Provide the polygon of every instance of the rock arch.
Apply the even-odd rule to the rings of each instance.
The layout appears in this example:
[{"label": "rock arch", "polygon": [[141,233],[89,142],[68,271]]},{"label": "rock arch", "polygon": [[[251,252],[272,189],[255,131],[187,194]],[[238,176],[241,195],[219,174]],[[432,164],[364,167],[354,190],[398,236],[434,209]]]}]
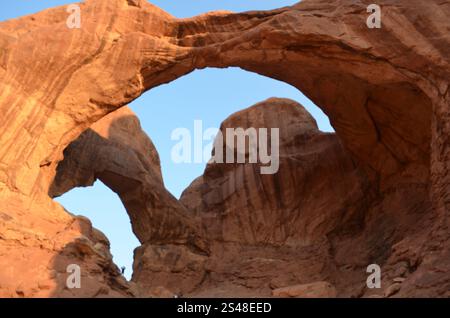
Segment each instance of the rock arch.
[{"label": "rock arch", "polygon": [[61,195],[76,187],[83,186],[91,186],[98,179],[119,195],[130,217],[134,233],[141,243],[162,241],[166,243],[171,242],[186,243],[188,239],[194,239],[194,220],[189,220],[185,209],[164,187],[160,165],[159,156],[152,142],[142,130],[135,114],[127,107],[122,107],[106,116],[94,124],[64,150],[64,159],[58,166],[56,176],[50,188],[49,195],[53,197]]},{"label": "rock arch", "polygon": [[[82,29],[67,29],[65,22],[67,15],[64,7],[48,10],[35,15],[0,23],[0,108],[3,115],[0,121],[0,191],[5,211],[16,211],[20,219],[37,217],[42,210],[53,210],[62,223],[71,221],[48,198],[47,194],[66,146],[95,122],[112,111],[125,105],[148,89],[170,81],[197,68],[235,66],[287,82],[298,88],[324,110],[346,148],[363,166],[377,190],[381,192],[407,183],[428,187],[436,217],[432,240],[444,242],[448,236],[449,192],[450,176],[447,172],[450,159],[449,142],[449,43],[448,26],[449,6],[446,1],[385,1],[382,29],[368,29],[365,24],[367,16],[366,6],[369,2],[306,0],[294,6],[266,12],[228,13],[211,13],[189,19],[176,19],[143,0],[130,1],[120,0],[109,1],[89,0],[81,5],[83,20]],[[427,260],[425,270],[430,271],[442,253]]]}]

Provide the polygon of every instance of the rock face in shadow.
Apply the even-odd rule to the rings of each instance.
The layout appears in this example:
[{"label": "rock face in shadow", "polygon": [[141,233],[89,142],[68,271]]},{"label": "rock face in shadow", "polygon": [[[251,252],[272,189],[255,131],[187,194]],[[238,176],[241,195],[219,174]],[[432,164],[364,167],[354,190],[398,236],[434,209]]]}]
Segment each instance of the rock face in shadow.
[{"label": "rock face in shadow", "polygon": [[[1,291],[10,296],[34,296],[41,277],[60,283],[64,278],[54,278],[51,262],[61,254],[71,258],[72,251],[65,252],[64,247],[77,241],[83,230],[67,231],[76,219],[51,200],[50,196],[76,185],[65,181],[53,188],[58,166],[68,145],[95,123],[157,85],[169,82],[197,68],[235,66],[289,83],[311,98],[329,117],[343,150],[336,150],[349,158],[338,164],[338,174],[353,166],[358,172],[350,175],[350,182],[339,186],[357,191],[343,194],[346,199],[364,191],[364,208],[355,207],[355,211],[340,211],[335,205],[325,212],[351,218],[347,221],[323,219],[323,227],[314,223],[313,212],[306,213],[306,220],[315,232],[285,230],[278,219],[273,233],[264,222],[255,231],[208,234],[204,215],[212,216],[211,223],[222,217],[226,229],[243,227],[227,216],[221,216],[215,205],[226,208],[231,214],[238,215],[231,204],[243,204],[243,198],[221,191],[216,174],[207,174],[188,190],[184,199],[191,212],[170,198],[167,228],[149,225],[146,221],[157,220],[166,206],[152,205],[153,200],[134,202],[137,187],[121,188],[123,174],[145,168],[152,160],[135,158],[140,151],[130,150],[138,168],[105,165],[105,171],[118,170],[118,174],[96,174],[122,196],[133,221],[133,228],[143,244],[136,254],[134,281],[146,292],[149,284],[143,273],[155,273],[155,282],[170,289],[182,278],[179,288],[183,292],[201,294],[207,286],[211,294],[224,295],[241,283],[240,294],[267,294],[270,289],[324,281],[334,285],[338,295],[364,296],[385,291],[365,290],[365,267],[372,263],[381,264],[383,271],[383,286],[388,296],[448,296],[449,272],[450,156],[449,57],[450,1],[393,0],[382,3],[382,29],[369,29],[366,25],[368,1],[335,0],[305,0],[294,6],[275,10],[238,13],[217,12],[186,19],[177,19],[143,0],[88,0],[81,4],[82,24],[80,29],[68,29],[66,7],[51,9],[29,16],[0,23],[0,207],[0,253],[11,257],[2,257]],[[281,190],[267,201],[276,215],[285,215],[288,223],[300,225],[283,206],[301,207],[300,202],[277,202],[277,198],[290,199],[303,190],[288,187],[302,184],[297,177],[287,179],[288,185],[267,185],[268,190]],[[91,258],[75,258],[85,267],[86,277],[103,278],[108,288],[125,297],[131,293],[111,281],[111,264]],[[239,180],[239,175],[254,176],[248,168],[213,168],[209,171],[223,173],[226,180]],[[267,271],[293,273],[291,277],[271,278],[270,288],[258,273],[266,266]],[[147,173],[156,179],[135,179],[129,183],[141,187],[158,182],[158,173],[151,167]],[[330,152],[333,138],[319,135],[315,136]],[[333,194],[344,189],[329,189],[314,179],[312,185]],[[19,279],[24,270],[25,263],[34,263],[33,271]],[[80,295],[104,295],[106,288],[101,292],[71,291]],[[262,178],[258,186],[275,183],[276,177]],[[281,247],[252,245],[265,240],[269,243],[283,243]],[[50,287],[44,295],[64,295],[59,289]],[[295,163],[292,176],[309,170]],[[146,267],[156,256],[167,255],[162,262]],[[331,170],[331,163],[317,163],[306,157],[306,161]],[[253,203],[260,201],[259,194],[244,194]],[[96,245],[100,240],[87,230],[87,239]],[[286,163],[298,153],[287,147]],[[234,267],[236,282],[226,280]],[[256,207],[249,206],[242,211],[244,216]],[[78,184],[82,185],[93,180],[90,175]],[[302,238],[306,240],[301,248],[296,245]],[[274,265],[274,258],[286,261]],[[64,239],[57,238],[60,233],[67,233]],[[236,255],[248,255],[236,261]],[[91,269],[95,262],[101,268]],[[223,262],[214,264],[222,256]]]},{"label": "rock face in shadow", "polygon": [[152,142],[141,129],[139,121],[133,112],[128,107],[124,107],[109,114],[93,125],[86,131],[64,151],[64,159],[58,166],[57,174],[48,194],[53,197],[67,192],[75,187],[84,186],[91,186],[98,179],[111,189],[118,194],[130,216],[133,231],[141,243],[149,241],[155,242],[159,241],[179,243],[186,243],[188,239],[195,237],[194,222],[188,218],[183,206],[165,189],[162,178],[159,156]]},{"label": "rock face in shadow", "polygon": [[[246,163],[209,163],[203,176],[194,181],[184,192],[180,201],[188,210],[192,218],[199,220],[205,240],[209,242],[210,254],[206,256],[196,255],[183,247],[167,246],[163,248],[153,245],[139,247],[136,256],[136,264],[133,280],[144,290],[149,289],[155,284],[160,284],[177,293],[195,296],[249,296],[253,295],[272,296],[271,289],[326,279],[338,280],[339,271],[330,252],[332,245],[326,236],[337,229],[359,233],[365,208],[370,197],[369,182],[364,172],[344,148],[335,134],[320,132],[313,117],[299,104],[291,100],[273,98],[234,114],[222,123],[221,130],[226,140],[229,128],[255,129],[257,133],[262,129],[267,129],[270,137],[272,129],[279,129],[279,170],[274,174],[261,174],[262,164],[248,164],[250,153],[246,153]],[[194,278],[185,274],[192,266],[197,274]],[[269,144],[276,142],[269,137]],[[351,286],[358,289],[362,286]]]},{"label": "rock face in shadow", "polygon": [[[207,247],[200,237],[200,230],[196,228],[195,218],[191,218],[185,207],[165,189],[162,178],[159,156],[150,138],[142,131],[139,121],[134,113],[127,107],[123,107],[109,114],[94,124],[64,150],[64,160],[58,165],[56,177],[50,189],[50,193],[52,197],[68,192],[74,187],[91,186],[96,180],[100,180],[120,197],[130,217],[133,232],[142,244],[173,244],[204,253],[201,249]],[[139,291],[135,288],[130,292],[136,292],[140,296],[156,296],[167,295],[171,291],[161,294],[160,290],[164,290],[162,284],[147,290]],[[145,265],[152,264],[150,259]]]},{"label": "rock face in shadow", "polygon": [[[362,165],[355,161],[335,134],[320,132],[314,120],[301,105],[290,100],[273,98],[232,115],[222,123],[221,130],[226,137],[226,128],[279,128],[280,160],[278,173],[271,175],[261,175],[261,164],[209,163],[203,176],[193,182],[185,191],[180,200],[194,219],[199,220],[205,240],[209,243],[209,255],[201,255],[181,246],[157,246],[150,244],[139,247],[136,252],[134,280],[144,292],[159,284],[177,293],[193,296],[286,296],[285,291],[302,284],[309,287],[297,296],[317,295],[349,297],[372,296],[374,291],[366,289],[366,269],[369,264],[381,264],[383,271],[383,289],[375,291],[374,295],[383,294],[395,280],[402,279],[402,289],[397,290],[405,296],[412,296],[418,293],[445,296],[447,274],[427,273],[439,277],[429,290],[412,289],[416,281],[406,279],[420,273],[416,267],[421,262],[416,253],[423,248],[424,236],[429,232],[422,227],[430,224],[431,207],[426,184],[421,184],[409,175],[398,175],[395,182],[382,191],[374,189],[373,182]],[[332,287],[333,293],[325,292],[320,287],[325,280]]]},{"label": "rock face in shadow", "polygon": [[[216,163],[208,165],[203,176],[196,180],[183,194],[180,200],[189,210],[202,219],[203,226],[209,238],[219,241],[252,244],[304,245],[319,239],[335,228],[340,227],[346,222],[360,218],[360,213],[364,199],[368,192],[368,183],[362,171],[343,147],[335,134],[320,132],[313,117],[299,104],[290,100],[273,98],[232,115],[222,123],[221,128],[224,138],[228,138],[227,129],[242,128],[246,131],[253,128],[259,133],[261,129],[268,129],[268,142],[272,144],[271,129],[279,129],[279,170],[273,174],[262,174],[262,164]],[[249,162],[249,155],[247,151],[245,162]],[[236,153],[236,141],[233,153]]]}]

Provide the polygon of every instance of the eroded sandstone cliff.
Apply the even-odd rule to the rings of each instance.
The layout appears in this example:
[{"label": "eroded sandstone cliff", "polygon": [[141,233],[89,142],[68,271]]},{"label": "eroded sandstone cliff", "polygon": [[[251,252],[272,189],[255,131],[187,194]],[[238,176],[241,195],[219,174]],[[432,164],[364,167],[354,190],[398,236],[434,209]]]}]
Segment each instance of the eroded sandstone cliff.
[{"label": "eroded sandstone cliff", "polygon": [[[116,296],[149,295],[154,286],[194,295],[267,295],[275,288],[325,281],[313,286],[334,286],[338,296],[368,296],[372,293],[401,296],[448,296],[450,259],[448,219],[450,212],[450,181],[449,32],[450,1],[391,0],[379,1],[383,11],[382,29],[369,29],[366,25],[368,1],[333,0],[305,0],[294,6],[266,12],[211,13],[188,19],[177,19],[143,0],[88,0],[81,4],[82,28],[68,29],[66,7],[47,10],[38,14],[0,23],[0,247],[1,258],[0,291],[4,296]],[[210,165],[203,176],[186,191],[181,204],[165,193],[154,157],[140,158],[141,149],[150,145],[145,137],[136,140],[136,144],[124,145],[116,135],[101,148],[119,158],[117,163],[105,162],[67,176],[72,180],[58,181],[57,168],[69,144],[106,115],[132,101],[148,89],[177,78],[197,68],[236,66],[292,84],[313,100],[328,115],[337,135],[327,135],[301,125],[301,114],[289,113],[292,118],[251,122],[237,114],[228,124],[278,124],[297,119],[282,137],[286,143],[279,176],[257,178],[251,166],[221,167]],[[109,256],[107,240],[84,219],[73,217],[49,198],[76,186],[90,184],[95,177],[104,180],[121,196],[133,222],[133,229],[143,245],[136,251],[133,289],[122,280]],[[69,291],[64,288],[66,263],[79,262],[90,288]],[[365,290],[365,267],[372,262],[383,266],[383,290]],[[86,145],[87,158],[103,159],[89,146],[101,133],[90,130],[76,142]],[[251,184],[270,193],[245,191]],[[154,189],[167,200],[151,200]],[[125,125],[119,134],[131,132],[133,127]],[[234,185],[223,190],[221,180]],[[120,163],[129,157],[129,167]],[[325,192],[322,196],[307,189]],[[256,213],[258,220],[247,222]],[[139,178],[132,174],[145,171]],[[220,231],[210,232],[209,225]]]}]

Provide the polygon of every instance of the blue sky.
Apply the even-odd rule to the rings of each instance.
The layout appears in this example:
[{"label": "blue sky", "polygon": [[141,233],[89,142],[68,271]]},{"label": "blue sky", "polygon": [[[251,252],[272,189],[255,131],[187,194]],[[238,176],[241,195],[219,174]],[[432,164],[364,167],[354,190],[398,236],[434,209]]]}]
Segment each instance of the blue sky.
[{"label": "blue sky", "polygon": [[[211,127],[219,127],[221,122],[233,113],[270,97],[282,97],[294,99],[304,105],[316,119],[322,131],[333,131],[327,117],[310,101],[295,88],[287,84],[235,68],[226,69],[208,69],[196,71],[168,84],[157,87],[146,93],[130,105],[141,121],[142,127],[152,139],[160,155],[165,186],[177,197],[197,177],[203,173],[205,164],[174,164],[171,159],[171,149],[177,142],[171,140],[171,134],[174,129],[182,127],[193,130],[194,120],[202,120],[205,129]],[[132,266],[132,250],[139,245],[131,230],[130,221],[118,197],[99,181],[93,187],[74,189],[57,200],[73,213],[84,215],[90,218],[95,226],[106,234],[111,242],[111,248],[116,264],[127,267],[126,276],[130,278]],[[293,4],[298,1],[292,0],[167,0],[150,1],[177,17],[187,17],[213,10],[230,10],[235,12],[258,9],[271,9]],[[29,14],[51,7],[72,3],[72,1],[54,0],[31,1],[27,0],[16,0],[13,4],[1,1],[0,21]]]},{"label": "blue sky", "polygon": [[[238,12],[253,10],[265,10],[272,9],[294,4],[299,0],[153,0],[148,1],[156,5],[175,16],[180,18],[185,17],[189,17],[209,11],[218,10],[228,10]],[[45,9],[53,7],[82,1],[58,0],[15,0],[13,5],[11,2],[1,1],[0,21],[18,17],[38,12]]]}]

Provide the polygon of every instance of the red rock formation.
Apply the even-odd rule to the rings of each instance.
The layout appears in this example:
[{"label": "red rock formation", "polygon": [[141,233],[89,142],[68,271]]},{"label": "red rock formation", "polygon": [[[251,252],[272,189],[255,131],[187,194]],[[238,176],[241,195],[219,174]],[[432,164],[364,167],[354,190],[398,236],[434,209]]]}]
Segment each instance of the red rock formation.
[{"label": "red rock formation", "polygon": [[76,186],[91,186],[98,179],[118,194],[129,214],[134,232],[141,243],[149,241],[156,242],[161,240],[165,243],[186,243],[188,239],[195,237],[193,221],[188,219],[183,207],[164,187],[161,172],[159,156],[152,142],[141,129],[139,121],[131,110],[127,106],[111,113],[98,122],[94,124],[66,149],[64,153],[65,158],[59,165],[56,177],[50,189],[50,196],[54,197],[67,192]]},{"label": "red rock formation", "polygon": [[273,291],[273,295],[277,297],[285,297],[308,298],[332,298],[336,297],[336,291],[333,286],[326,282],[316,282],[316,283],[300,285],[285,287],[287,288],[280,288]]},{"label": "red rock formation", "polygon": [[[112,261],[112,257],[109,250],[109,241],[101,232],[93,228],[90,221],[86,218],[71,215],[55,202],[34,200],[19,194],[13,194],[6,192],[2,187],[0,194],[2,204],[0,210],[0,265],[2,269],[0,273],[0,297],[129,297],[137,295]],[[81,267],[81,289],[68,289],[66,283],[69,277],[68,268],[72,263]]]},{"label": "red rock formation", "polygon": [[[298,284],[307,284],[325,280],[331,282],[336,288],[338,295],[354,297],[373,294],[366,287],[366,267],[371,263],[384,264],[383,273],[385,288],[389,287],[390,281],[398,277],[408,277],[419,261],[416,254],[399,260],[395,250],[402,245],[409,251],[419,251],[422,244],[418,238],[424,224],[428,224],[432,206],[428,199],[426,186],[412,180],[410,175],[397,175],[395,183],[381,191],[373,188],[373,181],[360,164],[353,160],[335,135],[320,132],[311,116],[298,104],[288,100],[271,99],[233,115],[222,124],[222,132],[227,128],[280,127],[280,169],[276,175],[261,175],[258,165],[244,164],[209,164],[203,176],[196,180],[182,195],[181,201],[196,217],[200,217],[208,240],[212,240],[210,256],[207,267],[208,277],[204,279],[200,291],[200,295],[208,295],[227,282],[226,290],[234,295],[250,295],[254,292],[264,296],[270,295],[270,288],[276,289]],[[447,285],[443,274],[441,283],[434,292],[442,296]],[[415,231],[417,241],[410,245],[409,238],[411,231]],[[401,284],[407,287],[410,282],[406,280]]]},{"label": "red rock formation", "polygon": [[[109,114],[93,125],[64,150],[64,160],[59,163],[55,179],[50,189],[50,193],[52,197],[63,194],[75,187],[84,186],[91,186],[98,179],[119,195],[129,215],[134,233],[141,243],[145,246],[150,244],[181,245],[185,248],[204,254],[208,248],[200,237],[201,230],[197,228],[195,220],[188,213],[185,207],[181,204],[165,189],[162,178],[159,156],[152,142],[141,129],[138,119],[128,107],[123,107]],[[168,296],[169,291],[158,285],[153,285],[159,281],[156,278],[151,287],[137,293],[142,296]],[[137,272],[141,266],[148,266],[153,262],[139,255],[135,266]],[[165,278],[159,277],[163,283]]]},{"label": "red rock formation", "polygon": [[271,244],[306,245],[323,237],[332,230],[341,226],[349,220],[358,218],[368,186],[363,174],[339,141],[335,134],[320,132],[313,117],[299,104],[289,100],[277,99],[270,99],[233,115],[222,123],[221,130],[226,137],[226,128],[268,128],[279,128],[280,166],[276,174],[261,174],[260,165],[246,164],[213,163],[208,165],[203,176],[196,180],[183,194],[180,200],[188,209],[201,217],[204,229],[209,238],[220,241],[253,244]]},{"label": "red rock formation", "polygon": [[[198,251],[195,244],[184,245],[188,231],[178,229],[194,228],[196,235],[202,236],[195,225],[169,224],[171,234],[157,229],[136,255],[142,259],[163,248],[165,240],[182,254],[193,278],[204,261],[206,270],[199,283],[216,282],[216,294],[227,294],[226,283],[219,284],[233,269],[250,270],[244,280],[249,293],[267,293],[267,287],[259,275],[260,268],[266,266],[268,271],[294,273],[303,259],[311,263],[299,277],[274,279],[273,288],[295,285],[294,279],[327,280],[331,277],[339,295],[366,295],[358,271],[369,263],[376,262],[383,266],[383,286],[390,284],[400,276],[404,278],[399,289],[392,287],[387,296],[449,296],[449,270],[450,159],[449,60],[449,1],[392,0],[382,2],[382,29],[370,29],[366,27],[368,1],[335,0],[306,0],[294,6],[266,12],[228,13],[212,13],[188,19],[176,19],[143,0],[89,0],[82,4],[82,29],[68,29],[65,23],[68,17],[65,7],[55,8],[31,16],[0,23],[0,150],[1,252],[15,262],[2,263],[8,274],[0,277],[1,291],[10,296],[42,295],[37,287],[41,278],[61,282],[50,269],[52,259],[62,254],[69,260],[73,253],[65,253],[64,248],[83,234],[94,246],[101,241],[93,230],[70,230],[70,225],[77,221],[51,200],[48,195],[65,148],[85,130],[110,112],[125,105],[152,87],[168,82],[197,68],[236,66],[289,83],[300,89],[327,113],[340,140],[367,179],[370,194],[363,214],[340,227],[335,220],[326,220],[327,239],[289,252],[269,246],[259,249],[239,243],[230,249],[212,244],[209,255]],[[114,266],[105,261],[97,262],[94,256],[76,258],[95,279],[102,277],[109,289],[122,295],[129,293],[111,281]],[[168,263],[153,272],[165,271],[170,279],[176,264]],[[31,262],[36,266],[20,279],[14,278],[28,270],[15,265]],[[96,286],[94,291],[78,291],[90,296],[110,293]],[[249,257],[253,253],[258,261],[242,258],[236,263],[231,261],[240,252]],[[183,212],[172,210],[170,220],[184,220]],[[270,234],[271,239],[284,241],[286,234]],[[213,254],[230,261],[215,265]],[[59,289],[50,287],[54,295],[66,295]],[[283,259],[283,255],[295,255],[297,261]],[[200,285],[191,285],[191,292],[200,292]],[[269,265],[276,258],[286,262]],[[241,238],[247,243],[251,242],[246,234]],[[315,273],[307,276],[308,267]],[[218,204],[226,206],[231,202],[225,201]],[[258,232],[259,240],[266,230]],[[282,193],[290,198],[290,190]]]}]

